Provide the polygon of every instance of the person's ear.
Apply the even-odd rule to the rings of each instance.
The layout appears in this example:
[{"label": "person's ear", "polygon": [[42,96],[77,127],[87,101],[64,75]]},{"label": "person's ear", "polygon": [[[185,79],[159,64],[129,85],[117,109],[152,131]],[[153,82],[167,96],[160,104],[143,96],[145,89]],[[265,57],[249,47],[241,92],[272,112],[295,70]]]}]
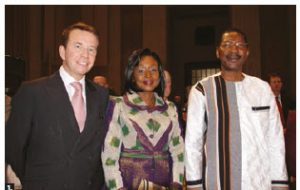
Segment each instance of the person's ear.
[{"label": "person's ear", "polygon": [[248,49],[246,53],[247,57],[248,57],[250,53],[250,51]]},{"label": "person's ear", "polygon": [[59,54],[62,60],[65,60],[65,51],[66,53],[65,48],[63,45],[60,45],[59,48]]}]

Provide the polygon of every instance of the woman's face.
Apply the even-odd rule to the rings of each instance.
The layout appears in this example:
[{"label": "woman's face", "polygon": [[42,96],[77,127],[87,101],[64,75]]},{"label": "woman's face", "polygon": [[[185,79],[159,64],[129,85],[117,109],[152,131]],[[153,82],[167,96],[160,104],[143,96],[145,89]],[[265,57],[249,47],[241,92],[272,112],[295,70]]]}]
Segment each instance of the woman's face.
[{"label": "woman's face", "polygon": [[160,79],[158,65],[157,61],[151,56],[144,56],[140,61],[138,65],[134,68],[133,75],[133,80],[138,88],[144,92],[153,92],[154,90],[158,85],[160,81]]}]

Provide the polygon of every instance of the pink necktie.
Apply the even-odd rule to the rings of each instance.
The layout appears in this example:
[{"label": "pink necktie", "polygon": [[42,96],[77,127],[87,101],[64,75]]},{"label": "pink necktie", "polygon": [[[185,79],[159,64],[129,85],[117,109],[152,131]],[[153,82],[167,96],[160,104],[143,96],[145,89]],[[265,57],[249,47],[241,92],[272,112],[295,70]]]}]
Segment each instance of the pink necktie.
[{"label": "pink necktie", "polygon": [[84,127],[85,121],[86,116],[84,106],[84,102],[82,94],[82,86],[80,82],[74,82],[70,83],[73,88],[74,86],[75,91],[74,95],[72,97],[71,101],[75,115],[79,128],[80,132],[82,132]]}]

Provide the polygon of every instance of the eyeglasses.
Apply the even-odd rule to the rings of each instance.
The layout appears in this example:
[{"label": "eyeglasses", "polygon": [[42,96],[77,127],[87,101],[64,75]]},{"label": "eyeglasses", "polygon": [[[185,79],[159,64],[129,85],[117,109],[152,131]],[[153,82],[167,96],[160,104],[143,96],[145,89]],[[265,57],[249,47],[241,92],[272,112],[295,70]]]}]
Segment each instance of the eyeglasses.
[{"label": "eyeglasses", "polygon": [[237,42],[231,41],[227,41],[222,43],[221,44],[220,46],[225,49],[229,49],[233,47],[234,46],[239,49],[246,49],[248,48],[248,44],[247,43]]}]

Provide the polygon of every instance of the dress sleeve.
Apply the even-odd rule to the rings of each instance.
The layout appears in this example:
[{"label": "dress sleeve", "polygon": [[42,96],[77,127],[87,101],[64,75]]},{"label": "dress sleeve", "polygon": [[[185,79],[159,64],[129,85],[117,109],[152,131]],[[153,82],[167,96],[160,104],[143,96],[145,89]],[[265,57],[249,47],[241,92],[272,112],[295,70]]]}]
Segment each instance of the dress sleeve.
[{"label": "dress sleeve", "polygon": [[199,90],[198,86],[202,84],[199,83],[192,87],[189,97],[188,104],[187,126],[186,130],[185,143],[185,159],[186,173],[187,187],[190,188],[202,187],[202,173],[203,167],[202,169],[203,162],[204,146],[205,132],[207,127],[205,121],[205,100],[204,91]]},{"label": "dress sleeve", "polygon": [[270,109],[269,118],[270,124],[268,133],[269,155],[270,160],[271,164],[271,176],[272,190],[277,190],[288,189],[288,182],[286,166],[285,157],[285,145],[284,140],[283,127],[280,119],[280,115],[275,101],[275,98],[272,93],[271,89],[269,89],[270,103]]},{"label": "dress sleeve", "polygon": [[172,121],[173,127],[172,134],[169,143],[169,150],[171,154],[172,158],[172,169],[173,175],[172,173],[173,179],[173,183],[181,184],[183,183],[184,175],[184,142],[183,138],[181,134],[181,130],[178,118],[178,113],[177,113],[175,105],[173,103],[169,103],[172,104],[169,109],[172,108],[173,112],[171,117],[173,117]]},{"label": "dress sleeve", "polygon": [[118,99],[113,100],[113,102],[109,104],[111,112],[110,114],[109,110],[106,116],[106,117],[111,119],[107,120],[108,130],[105,138],[104,145],[102,155],[101,154],[103,166],[106,184],[108,188],[114,190],[114,189],[118,189],[123,187],[123,183],[120,170],[119,167],[119,162],[122,140],[122,136],[120,124],[120,116],[121,108],[120,110],[121,104],[121,98],[116,98]]}]

